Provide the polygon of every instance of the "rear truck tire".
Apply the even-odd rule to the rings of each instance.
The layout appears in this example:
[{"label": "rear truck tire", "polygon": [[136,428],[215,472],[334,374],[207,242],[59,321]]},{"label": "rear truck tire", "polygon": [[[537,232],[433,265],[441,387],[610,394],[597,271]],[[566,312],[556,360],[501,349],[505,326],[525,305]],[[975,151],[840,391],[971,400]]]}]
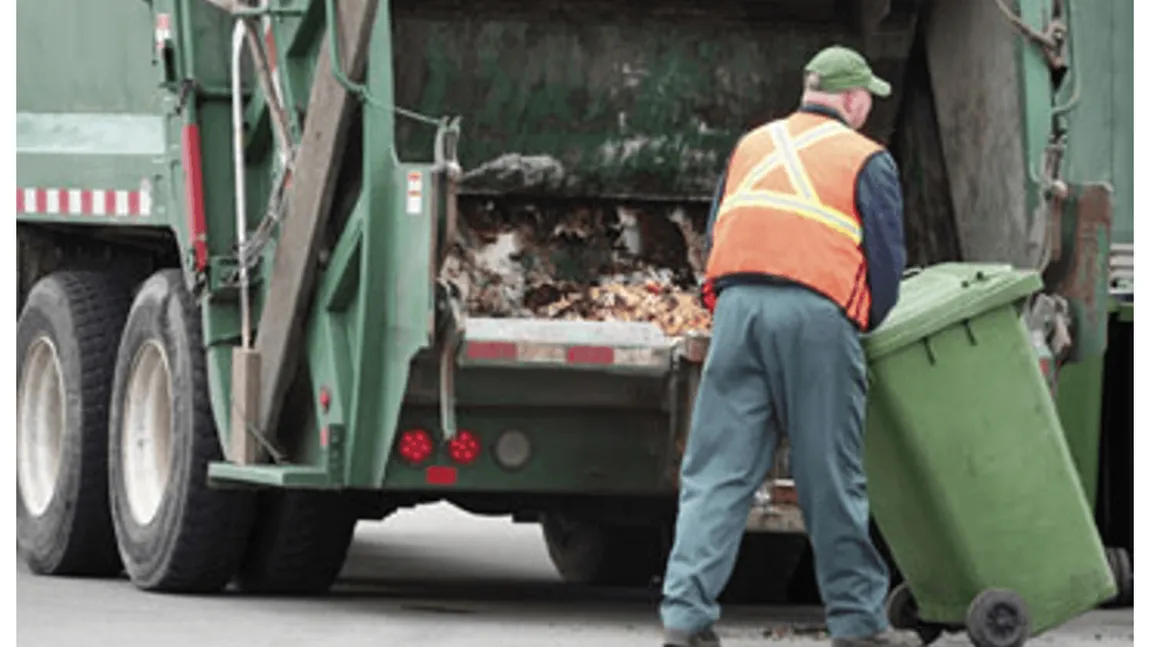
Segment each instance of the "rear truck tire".
[{"label": "rear truck tire", "polygon": [[1104,603],[1104,608],[1125,608],[1133,605],[1133,580],[1132,561],[1128,551],[1123,547],[1106,547],[1105,553],[1109,567],[1114,578],[1118,591],[1113,598]]},{"label": "rear truck tire", "polygon": [[184,286],[180,270],[163,270],[151,276],[140,289],[132,305],[120,343],[111,400],[108,453],[111,508],[120,554],[131,581],[142,590],[206,594],[223,589],[236,573],[246,545],[253,513],[254,494],[247,490],[209,489],[207,478],[208,464],[222,458],[209,394],[199,310]]},{"label": "rear truck tire", "polygon": [[115,348],[130,304],[130,285],[112,273],[59,271],[42,279],[31,289],[17,324],[17,551],[32,572],[43,575],[116,576],[122,571],[109,510],[107,464],[109,390],[115,366]]},{"label": "rear truck tire", "polygon": [[746,533],[741,540],[737,560],[728,582],[719,597],[719,601],[726,604],[765,604],[784,605],[793,603],[794,578],[799,571],[808,542],[805,535],[796,533]]},{"label": "rear truck tire", "polygon": [[943,632],[941,627],[924,623],[919,616],[917,603],[908,585],[904,581],[895,586],[888,596],[885,605],[885,611],[892,627],[897,629],[915,632],[925,645],[930,645],[939,639]]},{"label": "rear truck tire", "polygon": [[1027,607],[1022,597],[1011,591],[996,589],[991,589],[979,593],[969,605],[965,628],[974,647],[1021,647],[1029,639],[1030,621]]},{"label": "rear truck tire", "polygon": [[346,494],[338,492],[314,491],[267,491],[259,494],[255,527],[237,579],[238,588],[248,593],[282,595],[303,595],[324,593],[330,589],[342,569],[358,518]]},{"label": "rear truck tire", "polygon": [[603,587],[649,587],[655,578],[662,575],[669,552],[664,528],[658,524],[644,525],[616,525],[600,523],[559,514],[541,514],[541,525],[549,556],[553,564],[566,583]]}]

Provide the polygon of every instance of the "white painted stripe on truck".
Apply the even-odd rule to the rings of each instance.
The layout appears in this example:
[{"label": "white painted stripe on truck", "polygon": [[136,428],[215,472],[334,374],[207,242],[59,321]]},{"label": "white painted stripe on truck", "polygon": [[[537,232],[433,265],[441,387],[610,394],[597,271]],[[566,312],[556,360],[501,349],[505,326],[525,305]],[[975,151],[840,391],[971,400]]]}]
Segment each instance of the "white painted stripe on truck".
[{"label": "white painted stripe on truck", "polygon": [[163,116],[148,114],[73,113],[36,113],[25,112],[16,114],[16,154],[89,155],[162,155],[166,148]]},{"label": "white painted stripe on truck", "polygon": [[128,191],[118,190],[115,193],[115,199],[116,215],[129,215]]},{"label": "white painted stripe on truck", "polygon": [[40,213],[40,208],[37,202],[37,191],[34,189],[23,189],[23,204],[27,213]]},{"label": "white painted stripe on truck", "polygon": [[69,206],[69,215],[82,215],[82,191],[78,189],[70,189],[68,192],[69,198],[68,202]]},{"label": "white painted stripe on truck", "polygon": [[141,191],[139,197],[139,205],[140,215],[144,216],[148,216],[151,214],[152,202],[150,191]]}]

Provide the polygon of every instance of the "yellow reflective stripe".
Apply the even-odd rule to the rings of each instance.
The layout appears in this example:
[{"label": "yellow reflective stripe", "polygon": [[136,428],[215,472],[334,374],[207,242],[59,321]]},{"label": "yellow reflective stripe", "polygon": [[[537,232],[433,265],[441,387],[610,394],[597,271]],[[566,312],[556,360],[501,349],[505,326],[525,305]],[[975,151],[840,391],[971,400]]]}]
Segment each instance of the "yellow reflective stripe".
[{"label": "yellow reflective stripe", "polygon": [[[831,121],[810,130],[793,140],[794,151],[800,151],[831,136],[843,133],[847,130],[842,124],[836,121]],[[762,180],[765,176],[778,167],[780,160],[780,153],[776,150],[754,167],[739,186],[738,192],[749,190],[753,185]]]},{"label": "yellow reflective stripe", "polygon": [[816,198],[810,179],[803,168],[783,123],[777,122],[768,128],[776,148],[781,153],[785,171],[796,193],[804,199],[811,200]]},{"label": "yellow reflective stripe", "polygon": [[852,218],[832,208],[793,196],[767,191],[753,191],[735,195],[725,201],[716,220],[735,208],[743,206],[772,208],[802,216],[820,223],[846,236],[855,244],[860,244],[862,237],[860,227]]}]

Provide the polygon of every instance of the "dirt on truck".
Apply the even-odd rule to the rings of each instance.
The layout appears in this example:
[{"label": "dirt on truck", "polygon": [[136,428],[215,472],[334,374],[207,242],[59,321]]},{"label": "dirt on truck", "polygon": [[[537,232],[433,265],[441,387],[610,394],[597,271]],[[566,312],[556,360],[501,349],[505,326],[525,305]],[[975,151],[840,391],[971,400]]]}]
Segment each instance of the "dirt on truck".
[{"label": "dirt on truck", "polygon": [[[1123,445],[1131,435],[1121,399],[1130,383],[1106,338],[1121,340],[1132,315],[1131,282],[1110,283],[1111,243],[1132,243],[1129,83],[1130,0],[1099,5],[1083,0],[848,0],[671,2],[382,0],[165,0],[107,5],[76,0],[18,0],[17,118],[18,350],[18,548],[39,574],[126,574],[144,590],[217,591],[233,582],[247,591],[318,592],[332,586],[359,520],[381,520],[400,508],[444,499],[470,511],[541,523],[556,568],[570,582],[646,586],[661,573],[674,516],[678,470],[711,323],[697,296],[705,259],[705,226],[716,181],[739,135],[796,107],[804,61],[833,41],[861,50],[895,92],[877,103],[865,133],[888,146],[902,170],[908,261],[918,267],[953,260],[1004,262],[1043,270],[1046,288],[1027,313],[1049,368],[1058,393],[1085,482],[1097,482],[1099,521],[1119,572],[1130,562]],[[784,450],[755,501],[729,597],[810,601],[814,582]],[[60,17],[89,27],[60,40]]]}]

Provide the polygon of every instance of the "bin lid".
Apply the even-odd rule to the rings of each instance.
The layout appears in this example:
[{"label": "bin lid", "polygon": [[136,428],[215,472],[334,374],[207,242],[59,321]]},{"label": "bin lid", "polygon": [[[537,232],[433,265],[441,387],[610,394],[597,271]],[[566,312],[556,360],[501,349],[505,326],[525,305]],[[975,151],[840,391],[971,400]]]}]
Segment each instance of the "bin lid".
[{"label": "bin lid", "polygon": [[1038,272],[1031,270],[1020,270],[1006,264],[966,263],[944,263],[919,270],[901,282],[899,301],[879,328],[866,336],[864,343],[868,358],[874,360],[905,347],[955,323],[975,318],[984,313],[1025,298],[1042,288],[1042,282]]}]

